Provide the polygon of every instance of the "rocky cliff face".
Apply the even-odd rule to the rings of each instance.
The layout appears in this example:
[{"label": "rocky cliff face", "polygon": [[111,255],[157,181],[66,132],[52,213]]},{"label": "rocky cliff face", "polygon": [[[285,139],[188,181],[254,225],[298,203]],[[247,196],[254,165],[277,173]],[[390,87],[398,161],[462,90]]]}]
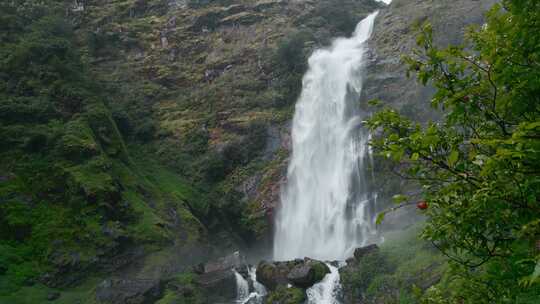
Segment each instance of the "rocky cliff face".
[{"label": "rocky cliff face", "polygon": [[432,24],[435,43],[441,47],[459,44],[463,41],[467,26],[475,24],[482,24],[484,13],[498,0],[479,0],[475,1],[463,0],[448,1],[432,0],[428,1],[394,0],[389,6],[381,11],[377,19],[371,41],[371,48],[370,61],[367,67],[367,78],[365,82],[362,101],[366,102],[373,99],[380,99],[385,105],[389,105],[412,117],[425,121],[436,116],[430,108],[428,103],[433,93],[433,89],[417,83],[413,74],[409,79],[406,75],[406,66],[401,60],[401,56],[412,55],[412,50],[416,48],[416,38],[415,25],[427,21]]},{"label": "rocky cliff face", "polygon": [[[299,91],[307,57],[313,49],[328,44],[332,37],[349,34],[359,20],[383,4],[373,0],[286,1],[282,0],[243,1],[183,1],[127,0],[123,1],[76,1],[71,13],[79,26],[80,36],[91,41],[89,60],[102,81],[115,86],[122,94],[116,98],[116,117],[129,122],[134,137],[145,140],[145,147],[163,163],[212,194],[208,205],[218,207],[203,210],[194,206],[194,213],[212,230],[225,230],[216,218],[229,217],[240,234],[249,240],[269,236],[268,224],[272,219],[272,211],[279,199],[279,188],[285,174],[286,160],[289,153],[289,121],[292,117],[294,104]],[[215,209],[227,209],[228,214],[210,214]]]}]

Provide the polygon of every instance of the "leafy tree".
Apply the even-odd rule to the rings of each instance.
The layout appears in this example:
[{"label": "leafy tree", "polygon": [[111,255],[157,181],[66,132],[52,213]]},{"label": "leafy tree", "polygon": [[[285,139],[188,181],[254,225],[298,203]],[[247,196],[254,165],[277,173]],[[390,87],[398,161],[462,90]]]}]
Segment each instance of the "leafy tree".
[{"label": "leafy tree", "polygon": [[[402,116],[392,109],[386,108],[373,115],[366,124],[378,135],[371,143],[379,154],[398,163],[404,177],[414,179],[421,184],[428,207],[424,212],[428,220],[422,236],[429,240],[451,260],[453,270],[445,281],[444,296],[427,293],[425,301],[429,303],[538,303],[540,292],[540,69],[540,2],[533,0],[507,0],[494,6],[487,16],[487,22],[483,27],[472,29],[468,34],[468,45],[439,49],[432,44],[432,30],[429,24],[423,24],[417,42],[421,48],[405,60],[421,82],[435,86],[436,92],[431,102],[432,106],[444,110],[444,121],[421,125]],[[412,204],[401,199],[401,207]]]}]

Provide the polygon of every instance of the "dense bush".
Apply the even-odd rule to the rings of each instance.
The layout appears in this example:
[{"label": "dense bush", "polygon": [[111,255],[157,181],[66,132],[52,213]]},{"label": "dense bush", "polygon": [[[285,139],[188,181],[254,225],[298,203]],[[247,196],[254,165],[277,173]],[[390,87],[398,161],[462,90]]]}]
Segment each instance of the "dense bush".
[{"label": "dense bush", "polygon": [[287,105],[294,102],[300,94],[302,87],[302,78],[307,68],[308,48],[308,42],[315,40],[313,36],[309,31],[301,31],[292,34],[282,39],[279,44],[273,59],[276,68],[277,78],[275,83],[277,94],[276,105]]},{"label": "dense bush", "polygon": [[367,124],[381,136],[371,142],[378,154],[400,163],[402,174],[421,183],[428,209],[424,212],[429,222],[421,235],[452,260],[453,270],[445,285],[434,287],[435,291],[426,295],[425,303],[537,303],[540,299],[540,257],[538,249],[540,230],[540,93],[540,33],[534,29],[540,21],[540,2],[527,0],[507,0],[497,5],[488,13],[486,25],[469,33],[470,50],[455,45],[443,50],[433,46],[431,26],[425,24],[417,41],[422,48],[414,56],[406,59],[411,71],[417,73],[419,81],[432,84],[437,90],[431,105],[445,109],[444,121],[422,125],[400,115],[394,109],[385,109],[372,117]]},{"label": "dense bush", "polygon": [[301,31],[289,35],[280,42],[276,51],[275,60],[277,65],[282,71],[290,73],[303,73],[307,67],[306,54],[305,50],[307,42],[313,39],[312,35],[306,31]]}]

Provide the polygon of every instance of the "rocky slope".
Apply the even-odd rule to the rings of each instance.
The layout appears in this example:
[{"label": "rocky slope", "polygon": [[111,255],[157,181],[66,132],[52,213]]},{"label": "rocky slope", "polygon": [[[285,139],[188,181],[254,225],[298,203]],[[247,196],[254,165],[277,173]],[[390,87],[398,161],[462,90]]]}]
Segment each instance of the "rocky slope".
[{"label": "rocky slope", "polygon": [[93,68],[103,81],[121,92],[113,106],[113,113],[127,125],[131,136],[145,140],[144,149],[158,157],[161,162],[210,193],[210,204],[226,211],[214,213],[214,208],[204,210],[193,208],[196,215],[213,231],[223,231],[225,225],[215,218],[231,218],[235,233],[250,241],[268,237],[272,210],[278,201],[280,183],[283,179],[289,148],[289,124],[307,58],[312,49],[328,44],[331,38],[351,32],[357,21],[382,5],[374,1],[331,0],[318,2],[270,0],[266,1],[113,1],[109,2],[87,1],[76,7],[73,14],[79,25],[80,36],[92,41],[89,53]]}]

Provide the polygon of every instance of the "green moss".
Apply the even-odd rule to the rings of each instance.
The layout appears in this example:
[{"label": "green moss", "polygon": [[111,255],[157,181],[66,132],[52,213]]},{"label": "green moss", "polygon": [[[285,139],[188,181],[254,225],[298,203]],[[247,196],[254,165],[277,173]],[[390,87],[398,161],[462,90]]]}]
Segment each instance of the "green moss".
[{"label": "green moss", "polygon": [[352,296],[364,298],[366,303],[416,303],[415,290],[427,288],[438,282],[447,269],[446,259],[426,242],[418,238],[418,233],[423,225],[419,224],[411,227],[405,231],[392,233],[385,236],[385,242],[380,246],[380,250],[362,257],[352,272],[342,273],[342,283]]},{"label": "green moss", "polygon": [[75,165],[65,164],[63,168],[68,176],[67,183],[73,193],[76,193],[80,188],[86,197],[90,197],[94,200],[102,200],[107,198],[111,194],[119,191],[114,183],[114,179],[110,171],[112,164],[111,160],[102,155],[81,164]]},{"label": "green moss", "polygon": [[155,303],[156,304],[185,304],[186,302],[181,295],[169,290],[167,290],[162,298]]},{"label": "green moss", "polygon": [[127,150],[121,135],[114,121],[110,112],[103,103],[98,102],[88,106],[84,115],[93,132],[95,137],[100,144],[102,149],[110,156],[116,157],[126,162],[129,160]]},{"label": "green moss", "polygon": [[205,291],[199,288],[194,282],[196,274],[189,272],[184,272],[176,275],[168,281],[164,295],[156,304],[203,304],[208,302],[205,299],[204,293]]},{"label": "green moss", "polygon": [[266,304],[299,304],[303,303],[306,299],[306,295],[304,290],[299,288],[292,287],[288,288],[284,286],[278,286],[276,290],[271,292],[268,296],[266,300]]},{"label": "green moss", "polygon": [[157,215],[155,210],[148,205],[141,197],[134,192],[130,191],[124,192],[124,198],[127,199],[135,212],[137,218],[134,224],[128,226],[127,229],[128,234],[132,236],[136,242],[145,243],[162,242],[166,242],[169,238],[168,232],[163,227],[167,223]]},{"label": "green moss", "polygon": [[323,262],[315,261],[312,264],[312,269],[314,269],[314,281],[318,282],[322,280],[330,271],[327,265],[326,266]]},{"label": "green moss", "polygon": [[61,138],[58,147],[60,153],[72,160],[79,160],[88,158],[99,154],[99,147],[94,138],[94,134],[86,122],[87,121],[81,117],[68,122],[65,126],[65,133]]}]

